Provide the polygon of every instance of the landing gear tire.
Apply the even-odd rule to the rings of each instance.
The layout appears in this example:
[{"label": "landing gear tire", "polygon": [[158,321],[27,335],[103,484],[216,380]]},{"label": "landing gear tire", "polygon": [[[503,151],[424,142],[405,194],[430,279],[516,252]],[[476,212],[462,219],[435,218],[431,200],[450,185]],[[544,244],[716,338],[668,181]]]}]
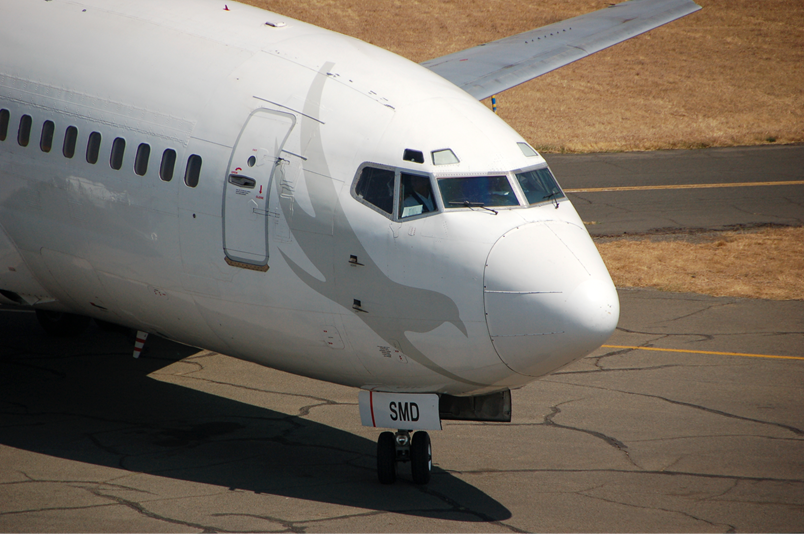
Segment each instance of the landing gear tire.
[{"label": "landing gear tire", "polygon": [[384,432],[380,434],[377,444],[377,471],[379,482],[383,484],[391,484],[395,482],[396,476],[396,448],[395,437],[392,432]]},{"label": "landing gear tire", "polygon": [[44,330],[50,335],[56,337],[74,337],[80,335],[88,326],[91,318],[83,316],[58,312],[40,310],[36,310],[37,320]]},{"label": "landing gear tire", "polygon": [[411,470],[414,483],[422,485],[428,483],[431,477],[432,465],[432,449],[430,439],[427,432],[420,431],[413,434],[410,452]]}]

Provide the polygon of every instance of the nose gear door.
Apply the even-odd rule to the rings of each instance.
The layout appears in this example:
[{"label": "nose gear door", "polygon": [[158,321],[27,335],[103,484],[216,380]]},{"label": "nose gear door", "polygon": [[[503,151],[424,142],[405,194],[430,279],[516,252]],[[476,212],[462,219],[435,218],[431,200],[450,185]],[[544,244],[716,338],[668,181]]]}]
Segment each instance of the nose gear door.
[{"label": "nose gear door", "polygon": [[296,120],[293,115],[266,109],[256,109],[250,116],[243,128],[233,150],[224,186],[223,201],[223,246],[227,262],[259,270],[267,270],[269,245],[268,214],[269,197],[276,168],[281,162],[281,150]]}]

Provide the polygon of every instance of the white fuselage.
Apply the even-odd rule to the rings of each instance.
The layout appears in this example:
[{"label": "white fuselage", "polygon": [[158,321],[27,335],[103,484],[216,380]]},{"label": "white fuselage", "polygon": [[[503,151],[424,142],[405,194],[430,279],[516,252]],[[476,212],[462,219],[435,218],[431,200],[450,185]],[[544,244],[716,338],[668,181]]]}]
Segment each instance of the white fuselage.
[{"label": "white fuselage", "polygon": [[[251,7],[206,0],[88,0],[83,2],[10,0],[3,6],[0,39],[0,109],[7,111],[7,133],[0,145],[0,288],[35,307],[96,317],[301,375],[363,388],[390,391],[468,394],[518,387],[589,353],[603,343],[616,326],[619,313],[617,295],[607,271],[573,206],[564,196],[528,204],[514,172],[546,166],[542,157],[522,150],[523,138],[471,96],[424,68],[366,43]],[[407,218],[376,209],[356,193],[356,181],[366,166],[401,173],[427,176],[437,193],[438,178],[505,176],[515,188],[516,207],[447,206],[436,193],[437,211]],[[459,161],[435,164],[431,153],[449,148]],[[73,157],[63,154],[71,132],[77,132]],[[176,153],[171,180],[165,180],[165,159]],[[97,163],[87,162],[97,137],[100,133]],[[423,162],[402,159],[407,150],[422,153]]]}]

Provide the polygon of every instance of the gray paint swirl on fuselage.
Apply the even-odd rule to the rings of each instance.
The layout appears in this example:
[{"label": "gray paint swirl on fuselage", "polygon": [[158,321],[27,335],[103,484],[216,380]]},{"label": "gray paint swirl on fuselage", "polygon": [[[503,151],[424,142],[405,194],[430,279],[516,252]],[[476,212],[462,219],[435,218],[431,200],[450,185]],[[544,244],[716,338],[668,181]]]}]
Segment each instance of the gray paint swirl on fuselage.
[{"label": "gray paint swirl on fuselage", "polygon": [[[372,260],[345,215],[332,179],[320,179],[320,174],[329,175],[320,133],[321,123],[303,116],[301,122],[302,146],[307,146],[308,159],[303,166],[309,193],[311,202],[318,217],[309,215],[303,210],[292,210],[292,198],[280,197],[280,204],[286,218],[291,221],[295,239],[310,260],[325,277],[323,282],[310,275],[280,250],[285,260],[296,275],[308,286],[347,309],[351,309],[355,299],[360,300],[366,313],[356,312],[361,320],[390,345],[398,347],[408,358],[449,379],[476,386],[486,385],[465,379],[437,365],[413,345],[405,336],[405,332],[430,332],[446,322],[451,323],[464,334],[468,335],[454,300],[438,292],[402,285],[391,280]],[[311,86],[306,99],[304,113],[313,117],[320,116],[320,104],[327,76],[334,64],[329,62],[322,67]],[[328,224],[335,224],[333,229],[338,251],[333,251],[320,246],[320,234],[329,234]],[[358,256],[362,264],[358,273],[348,262],[350,254]],[[332,210],[333,222],[320,216]],[[382,300],[372,300],[381,293]]]}]

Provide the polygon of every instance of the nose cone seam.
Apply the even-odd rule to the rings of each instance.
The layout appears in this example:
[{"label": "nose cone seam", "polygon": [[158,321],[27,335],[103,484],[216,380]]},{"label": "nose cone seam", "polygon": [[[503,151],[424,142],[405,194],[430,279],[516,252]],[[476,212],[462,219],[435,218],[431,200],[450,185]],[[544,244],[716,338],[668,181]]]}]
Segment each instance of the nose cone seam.
[{"label": "nose cone seam", "polygon": [[541,376],[587,354],[604,343],[616,327],[619,316],[619,301],[611,279],[586,229],[556,221],[527,224],[508,231],[494,244],[487,258],[484,276],[484,301],[489,334],[500,359],[512,370],[530,376]]}]

